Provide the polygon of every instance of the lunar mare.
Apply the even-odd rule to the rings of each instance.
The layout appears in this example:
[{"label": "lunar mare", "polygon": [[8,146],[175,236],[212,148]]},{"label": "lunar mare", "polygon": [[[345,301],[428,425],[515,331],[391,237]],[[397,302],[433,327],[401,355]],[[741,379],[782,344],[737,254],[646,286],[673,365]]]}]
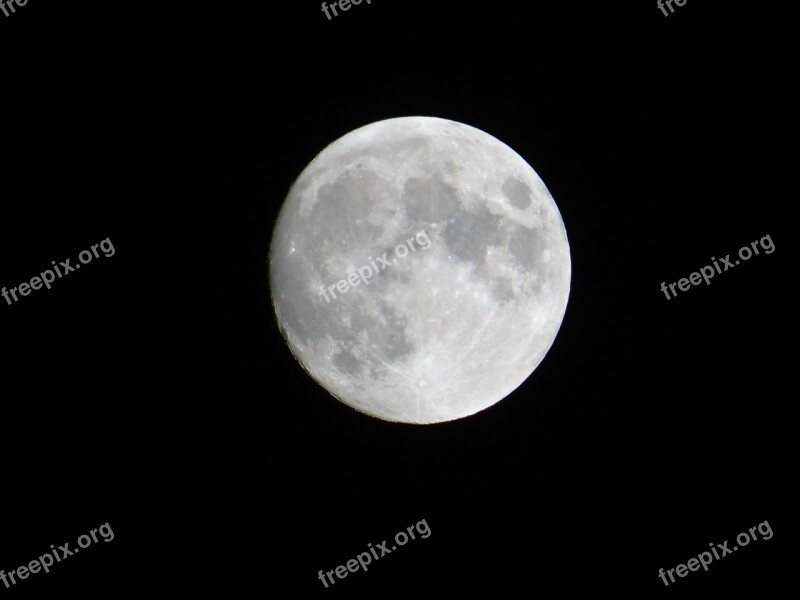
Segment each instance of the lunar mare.
[{"label": "lunar mare", "polygon": [[[477,413],[503,399],[531,375],[551,346],[564,316],[569,295],[571,268],[568,239],[559,210],[541,179],[522,157],[491,135],[465,124],[431,117],[405,117],[376,122],[353,131],[330,144],[308,165],[293,184],[279,214],[271,242],[269,263],[272,300],[279,328],[294,356],[309,375],[340,401],[363,413],[389,421],[424,424],[448,421]],[[331,283],[344,281],[359,268],[384,255],[393,263],[340,293]],[[394,250],[422,232],[430,241],[430,247],[395,258]],[[320,290],[336,293],[326,301]]]}]

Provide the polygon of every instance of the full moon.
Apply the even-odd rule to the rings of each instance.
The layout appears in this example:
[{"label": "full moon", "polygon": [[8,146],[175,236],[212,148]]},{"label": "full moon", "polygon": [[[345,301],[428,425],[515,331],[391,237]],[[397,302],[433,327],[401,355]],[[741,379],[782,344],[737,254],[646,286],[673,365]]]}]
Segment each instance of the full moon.
[{"label": "full moon", "polygon": [[528,378],[550,349],[564,316],[570,289],[571,263],[566,229],[554,200],[537,173],[511,148],[483,131],[461,123],[430,117],[403,117],[376,122],[350,132],[326,147],[303,171],[291,187],[277,219],[269,252],[269,278],[277,324],[291,351],[307,373],[339,401],[367,415],[394,422],[428,424],[459,419],[484,410],[507,396]]}]

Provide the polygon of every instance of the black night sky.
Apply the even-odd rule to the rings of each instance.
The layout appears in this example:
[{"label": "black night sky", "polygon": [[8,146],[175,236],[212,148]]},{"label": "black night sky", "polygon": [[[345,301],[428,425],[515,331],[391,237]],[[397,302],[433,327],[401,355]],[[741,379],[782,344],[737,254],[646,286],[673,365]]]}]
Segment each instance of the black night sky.
[{"label": "black night sky", "polygon": [[[0,199],[0,286],[11,289],[108,237],[116,251],[10,304],[0,298],[2,385],[0,411],[0,569],[7,573],[107,522],[115,537],[0,591],[3,598],[217,593],[227,598],[563,597],[572,592],[614,593],[639,598],[749,590],[771,598],[790,572],[788,497],[792,471],[787,345],[795,274],[787,225],[796,185],[789,166],[793,75],[790,17],[766,5],[688,1],[666,17],[655,3],[371,0],[328,20],[317,1],[119,5],[31,1],[0,17]],[[351,130],[381,119],[414,115],[437,116],[473,125],[510,145],[538,172],[558,204],[571,242],[572,282],[566,317],[551,350],[530,378],[502,402],[471,417],[430,427],[382,422],[341,405],[300,368],[281,337],[272,312],[266,259],[274,221],[291,183],[320,149]],[[326,588],[317,577],[424,519],[432,532]],[[775,247],[668,300],[660,289],[767,235]],[[665,586],[658,575],[766,521],[774,533]]]}]

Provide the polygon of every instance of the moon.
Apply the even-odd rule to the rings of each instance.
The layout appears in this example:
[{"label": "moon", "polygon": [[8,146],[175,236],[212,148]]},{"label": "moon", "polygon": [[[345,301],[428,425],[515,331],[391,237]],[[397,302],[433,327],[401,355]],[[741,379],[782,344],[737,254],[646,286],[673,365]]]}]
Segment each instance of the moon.
[{"label": "moon", "polygon": [[270,288],[277,324],[290,350],[305,371],[339,401],[367,415],[388,421],[417,424],[431,424],[467,417],[496,404],[524,382],[548,353],[565,315],[571,279],[571,261],[566,230],[556,203],[537,173],[515,151],[491,135],[468,125],[434,117],[401,117],[372,123],[346,134],[320,152],[293,183],[279,213],[269,249]]}]

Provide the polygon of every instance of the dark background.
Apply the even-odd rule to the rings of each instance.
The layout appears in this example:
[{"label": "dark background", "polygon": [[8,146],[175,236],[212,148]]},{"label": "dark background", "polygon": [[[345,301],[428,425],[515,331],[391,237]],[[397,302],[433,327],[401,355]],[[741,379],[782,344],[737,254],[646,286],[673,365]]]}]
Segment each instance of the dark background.
[{"label": "dark background", "polygon": [[[117,251],[10,306],[0,301],[0,569],[10,571],[108,521],[116,537],[6,590],[0,596],[105,595],[218,592],[237,597],[395,597],[435,593],[487,599],[607,591],[638,597],[751,589],[771,593],[791,571],[787,495],[794,472],[789,449],[788,305],[794,285],[788,207],[796,195],[789,164],[790,16],[762,5],[690,1],[666,19],[653,2],[519,3],[372,0],[328,21],[315,0],[206,5],[31,2],[0,20],[0,72],[0,286],[11,288],[108,237]],[[427,427],[381,422],[339,404],[301,370],[278,333],[270,303],[266,259],[274,219],[293,179],[324,146],[360,125],[409,114],[436,116],[471,124],[509,144],[535,168],[557,201],[570,238],[573,274],[570,300],[561,331],[542,365],[500,404],[466,419]],[[775,535],[664,588],[658,574],[767,519]],[[316,577],[425,518],[433,533],[325,590]],[[667,301],[659,288],[769,234],[777,249]]]}]

